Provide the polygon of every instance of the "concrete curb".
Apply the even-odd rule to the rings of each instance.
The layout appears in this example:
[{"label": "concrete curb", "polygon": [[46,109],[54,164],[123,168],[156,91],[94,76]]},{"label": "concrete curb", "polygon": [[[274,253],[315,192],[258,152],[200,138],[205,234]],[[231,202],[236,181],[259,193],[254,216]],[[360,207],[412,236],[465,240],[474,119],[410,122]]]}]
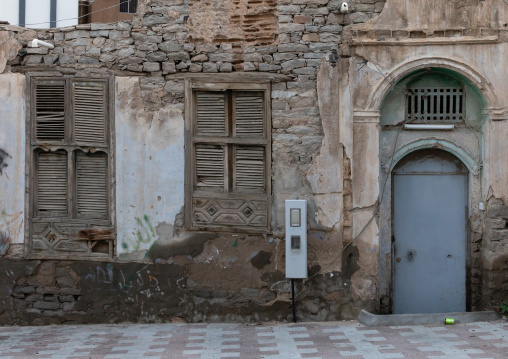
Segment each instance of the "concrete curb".
[{"label": "concrete curb", "polygon": [[362,324],[369,327],[382,326],[422,325],[435,324],[444,324],[446,318],[452,318],[455,320],[455,324],[475,322],[499,320],[502,317],[493,311],[469,312],[434,313],[428,314],[404,314],[376,315],[363,310],[362,310],[358,316],[357,320]]}]

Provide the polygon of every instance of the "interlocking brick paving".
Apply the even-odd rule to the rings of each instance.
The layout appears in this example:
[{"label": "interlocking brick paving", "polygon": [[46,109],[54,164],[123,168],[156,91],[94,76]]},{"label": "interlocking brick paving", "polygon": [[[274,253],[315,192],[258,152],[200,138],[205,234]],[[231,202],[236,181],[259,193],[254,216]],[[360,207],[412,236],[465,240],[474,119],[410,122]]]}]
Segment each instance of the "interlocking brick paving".
[{"label": "interlocking brick paving", "polygon": [[5,359],[33,358],[86,359],[150,358],[205,359],[235,358],[286,359],[304,358],[309,359],[347,358],[356,359],[386,358],[467,359],[508,359],[508,321],[501,321],[452,325],[382,327],[368,328],[354,321],[342,322],[252,325],[240,324],[144,324],[51,326],[31,327],[0,327],[0,358]]}]

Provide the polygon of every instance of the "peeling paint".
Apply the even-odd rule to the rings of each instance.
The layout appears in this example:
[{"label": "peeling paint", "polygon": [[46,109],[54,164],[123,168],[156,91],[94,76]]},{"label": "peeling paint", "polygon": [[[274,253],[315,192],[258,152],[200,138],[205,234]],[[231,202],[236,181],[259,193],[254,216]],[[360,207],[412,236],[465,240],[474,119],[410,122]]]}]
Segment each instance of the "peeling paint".
[{"label": "peeling paint", "polygon": [[12,158],[6,151],[1,148],[0,149],[0,175],[4,174],[3,173],[4,167],[5,169],[8,165],[7,162],[7,158]]},{"label": "peeling paint", "polygon": [[23,212],[19,212],[15,214],[7,214],[5,210],[1,210],[0,213],[0,257],[4,256],[7,252],[11,244],[13,237],[19,237],[22,233],[24,220],[22,216]]}]

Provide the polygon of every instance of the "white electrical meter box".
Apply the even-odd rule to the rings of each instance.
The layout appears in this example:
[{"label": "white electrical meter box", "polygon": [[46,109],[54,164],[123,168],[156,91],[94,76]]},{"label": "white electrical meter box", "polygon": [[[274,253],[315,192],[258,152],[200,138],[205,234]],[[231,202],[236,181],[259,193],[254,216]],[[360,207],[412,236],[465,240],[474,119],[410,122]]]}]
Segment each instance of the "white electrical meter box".
[{"label": "white electrical meter box", "polygon": [[286,235],[285,239],[286,245],[286,278],[308,278],[307,263],[307,200],[285,200],[285,213]]}]

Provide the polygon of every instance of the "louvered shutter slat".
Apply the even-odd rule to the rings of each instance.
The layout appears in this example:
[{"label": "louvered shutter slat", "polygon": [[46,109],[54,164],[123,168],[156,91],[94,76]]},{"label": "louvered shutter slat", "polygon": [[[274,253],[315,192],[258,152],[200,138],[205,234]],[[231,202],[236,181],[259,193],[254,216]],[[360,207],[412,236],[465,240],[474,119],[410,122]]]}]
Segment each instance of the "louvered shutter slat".
[{"label": "louvered shutter slat", "polygon": [[222,189],[224,186],[224,148],[221,146],[198,144],[196,146],[196,163],[197,187],[209,187]]},{"label": "louvered shutter slat", "polygon": [[262,92],[251,92],[247,93],[243,92],[235,93],[235,124],[236,135],[241,137],[250,136],[262,136],[264,133],[264,98]]},{"label": "louvered shutter slat", "polygon": [[265,160],[264,147],[246,146],[240,146],[236,148],[235,169],[235,185],[238,191],[242,191],[244,190],[250,192],[263,192],[265,184]]},{"label": "louvered shutter slat", "polygon": [[102,218],[107,216],[107,157],[106,153],[86,154],[79,151],[76,156],[76,173],[77,195],[77,211],[78,215],[96,218]]},{"label": "louvered shutter slat", "polygon": [[37,169],[37,202],[39,214],[43,214],[59,216],[67,216],[67,157],[65,152],[60,151],[58,152],[42,152],[38,154]]},{"label": "louvered shutter slat", "polygon": [[101,83],[73,82],[74,96],[74,122],[75,140],[79,143],[105,143],[106,110],[105,84]]},{"label": "louvered shutter slat", "polygon": [[36,136],[37,140],[63,140],[65,136],[65,88],[63,82],[54,82],[50,83],[38,83],[35,87],[35,106]]},{"label": "louvered shutter slat", "polygon": [[197,102],[197,133],[204,135],[226,135],[226,115],[225,104],[226,106],[225,94],[221,92],[199,92],[196,94]]}]

